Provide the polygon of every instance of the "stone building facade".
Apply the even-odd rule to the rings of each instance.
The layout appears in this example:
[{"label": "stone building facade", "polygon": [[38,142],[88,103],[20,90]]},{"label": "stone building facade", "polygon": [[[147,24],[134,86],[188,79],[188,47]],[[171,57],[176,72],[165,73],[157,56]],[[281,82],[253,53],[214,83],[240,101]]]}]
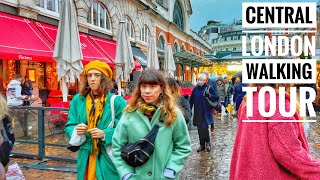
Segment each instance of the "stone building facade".
[{"label": "stone building facade", "polygon": [[[124,18],[127,23],[127,28],[130,37],[131,45],[136,47],[146,54],[148,46],[148,41],[151,36],[155,36],[157,40],[158,52],[160,59],[163,57],[164,50],[163,48],[166,44],[170,44],[174,52],[183,51],[183,50],[202,57],[206,54],[211,52],[211,45],[204,40],[197,34],[190,30],[189,22],[189,18],[192,13],[192,8],[190,0],[72,0],[77,12],[79,31],[85,35],[106,39],[115,44],[119,23]],[[0,13],[12,15],[21,18],[25,18],[34,23],[43,23],[54,27],[58,26],[59,20],[59,14],[62,4],[62,0],[0,0]],[[31,62],[27,60],[10,59],[10,61],[0,57],[0,67],[3,71],[0,74],[0,83],[5,87],[9,80],[13,78],[5,71],[13,70],[12,74],[19,73],[23,75],[27,74],[26,68],[35,68],[39,79],[34,82],[35,87],[39,90],[44,89],[58,89],[58,83],[54,81],[56,75],[54,62]],[[189,74],[185,80],[191,81],[191,67],[177,64],[177,77],[183,78],[185,73]],[[9,66],[16,64],[14,68],[9,69]],[[51,76],[52,80],[48,80]],[[48,88],[48,83],[51,84]]]}]

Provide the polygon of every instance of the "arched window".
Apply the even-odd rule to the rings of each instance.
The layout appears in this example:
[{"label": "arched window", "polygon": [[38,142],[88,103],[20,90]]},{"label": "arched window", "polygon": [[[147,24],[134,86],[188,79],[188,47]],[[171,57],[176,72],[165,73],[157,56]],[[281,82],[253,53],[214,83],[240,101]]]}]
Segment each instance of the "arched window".
[{"label": "arched window", "polygon": [[92,4],[88,18],[88,22],[93,25],[104,29],[111,30],[110,17],[108,12],[106,8],[103,4],[98,2],[97,2],[92,3]]},{"label": "arched window", "polygon": [[190,47],[190,52],[193,53],[193,49],[194,48]]},{"label": "arched window", "polygon": [[184,20],[183,13],[180,2],[178,1],[180,0],[176,0],[174,7],[173,16],[173,21],[178,27],[179,28],[182,30],[184,30]]},{"label": "arched window", "polygon": [[183,44],[181,47],[181,51],[185,51],[185,48]]},{"label": "arched window", "polygon": [[149,42],[150,31],[147,25],[144,25],[140,32],[140,40],[144,42],[148,42],[147,43]]},{"label": "arched window", "polygon": [[158,41],[158,49],[163,50],[165,50],[165,40],[163,36],[161,35],[160,34]]},{"label": "arched window", "polygon": [[134,38],[134,31],[133,24],[131,20],[127,15],[126,17],[126,26],[128,34],[128,35],[130,38]]},{"label": "arched window", "polygon": [[175,41],[173,49],[173,53],[179,52],[179,48],[177,43]]}]

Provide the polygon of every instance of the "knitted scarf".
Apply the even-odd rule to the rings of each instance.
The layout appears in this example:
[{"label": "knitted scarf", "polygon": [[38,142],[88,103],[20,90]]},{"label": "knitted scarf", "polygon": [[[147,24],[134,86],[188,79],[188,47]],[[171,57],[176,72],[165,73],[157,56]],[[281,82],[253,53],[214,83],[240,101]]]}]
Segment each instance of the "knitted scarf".
[{"label": "knitted scarf", "polygon": [[[86,99],[86,109],[88,124],[88,132],[92,129],[97,127],[97,125],[99,122],[102,116],[104,108],[105,103],[107,96],[103,95],[98,98],[96,102],[92,93],[91,91],[87,96]],[[93,144],[92,151],[89,157],[88,165],[87,170],[88,168],[88,179],[91,180],[96,180],[96,155],[99,154],[98,139],[92,139]]]},{"label": "knitted scarf", "polygon": [[139,110],[151,120],[153,115],[157,109],[158,107],[154,105],[141,104],[139,107]]}]

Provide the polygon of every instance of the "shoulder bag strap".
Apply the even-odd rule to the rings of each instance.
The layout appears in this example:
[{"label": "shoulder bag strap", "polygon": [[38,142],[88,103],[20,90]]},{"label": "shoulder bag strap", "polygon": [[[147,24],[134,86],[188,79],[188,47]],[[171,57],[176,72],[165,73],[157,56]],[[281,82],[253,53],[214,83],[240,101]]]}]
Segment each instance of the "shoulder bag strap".
[{"label": "shoulder bag strap", "polygon": [[111,115],[112,119],[108,127],[109,128],[114,128],[115,113],[115,111],[114,102],[116,97],[120,95],[112,95],[110,101]]},{"label": "shoulder bag strap", "polygon": [[204,91],[203,96],[205,96],[206,91],[209,91],[210,93],[209,89],[210,91],[210,86],[209,86],[207,87],[206,87]]}]

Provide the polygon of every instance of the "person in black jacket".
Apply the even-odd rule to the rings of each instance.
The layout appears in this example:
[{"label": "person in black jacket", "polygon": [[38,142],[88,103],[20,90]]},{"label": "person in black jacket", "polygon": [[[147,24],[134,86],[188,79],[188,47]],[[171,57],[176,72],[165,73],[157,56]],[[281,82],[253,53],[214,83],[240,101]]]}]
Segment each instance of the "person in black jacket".
[{"label": "person in black jacket", "polygon": [[177,101],[177,103],[180,107],[180,110],[183,112],[185,120],[187,124],[190,122],[191,118],[191,111],[189,102],[184,98],[186,97],[181,96],[180,93],[179,89],[180,87],[178,83],[172,78],[168,78],[167,80],[168,84],[171,89],[172,94]]},{"label": "person in black jacket", "polygon": [[9,156],[14,144],[15,140],[15,138],[12,125],[12,121],[10,117],[9,116],[9,112],[8,107],[6,101],[2,95],[0,95],[0,160],[1,164],[5,167],[6,171],[8,166],[9,160]]}]

